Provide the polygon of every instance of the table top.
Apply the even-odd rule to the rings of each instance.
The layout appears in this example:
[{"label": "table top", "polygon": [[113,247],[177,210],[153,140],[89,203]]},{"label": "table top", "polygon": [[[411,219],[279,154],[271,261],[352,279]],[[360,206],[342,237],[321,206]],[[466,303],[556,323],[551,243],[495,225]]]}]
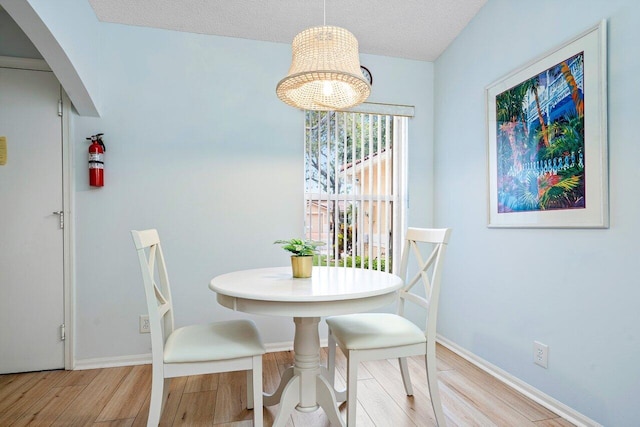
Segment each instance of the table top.
[{"label": "table top", "polygon": [[244,270],[221,275],[211,280],[209,287],[213,291],[234,297],[272,301],[330,301],[368,297],[389,293],[400,288],[402,284],[402,279],[394,274],[365,269],[345,267],[313,267],[312,278],[292,278],[291,267],[275,267],[258,269]]},{"label": "table top", "polygon": [[389,273],[357,268],[343,267],[313,267],[312,278],[293,278],[290,266],[237,271],[215,277],[210,281],[209,288],[218,294],[217,300],[222,305],[235,310],[259,314],[269,314],[299,316],[321,316],[361,311],[379,307],[393,301],[397,291],[404,283],[399,276]]}]

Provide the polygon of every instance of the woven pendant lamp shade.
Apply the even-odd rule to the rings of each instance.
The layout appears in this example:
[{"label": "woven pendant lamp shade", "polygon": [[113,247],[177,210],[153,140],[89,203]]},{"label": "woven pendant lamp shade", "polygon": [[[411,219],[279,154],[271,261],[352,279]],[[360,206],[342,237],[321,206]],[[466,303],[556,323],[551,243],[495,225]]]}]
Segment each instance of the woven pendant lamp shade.
[{"label": "woven pendant lamp shade", "polygon": [[298,108],[310,110],[335,110],[348,108],[364,102],[370,94],[371,88],[361,72],[358,53],[358,43],[354,35],[343,28],[332,26],[319,26],[306,29],[297,35],[292,42],[292,62],[287,76],[278,83],[276,90],[277,95],[283,102]]}]

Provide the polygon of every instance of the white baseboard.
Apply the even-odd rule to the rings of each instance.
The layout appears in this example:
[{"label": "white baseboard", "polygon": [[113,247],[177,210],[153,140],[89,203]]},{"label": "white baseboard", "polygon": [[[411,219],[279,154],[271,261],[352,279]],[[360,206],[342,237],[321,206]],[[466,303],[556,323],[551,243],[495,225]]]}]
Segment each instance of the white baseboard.
[{"label": "white baseboard", "polygon": [[[287,342],[271,343],[266,343],[265,346],[267,353],[283,351],[289,351],[293,350],[293,344],[292,340]],[[320,347],[327,347],[328,343],[328,338],[323,338],[325,339],[320,339]]]},{"label": "white baseboard", "polygon": [[265,343],[265,346],[267,353],[283,351],[289,351],[293,350],[293,344],[292,340],[287,342],[269,343]]},{"label": "white baseboard", "polygon": [[519,392],[577,426],[582,427],[602,427],[602,425],[569,407],[503,370],[470,352],[438,334],[437,341],[445,347],[489,374],[513,389]]},{"label": "white baseboard", "polygon": [[78,370],[97,369],[146,364],[151,364],[152,360],[151,353],[145,354],[100,358],[84,359],[78,360],[76,359],[73,370]]}]

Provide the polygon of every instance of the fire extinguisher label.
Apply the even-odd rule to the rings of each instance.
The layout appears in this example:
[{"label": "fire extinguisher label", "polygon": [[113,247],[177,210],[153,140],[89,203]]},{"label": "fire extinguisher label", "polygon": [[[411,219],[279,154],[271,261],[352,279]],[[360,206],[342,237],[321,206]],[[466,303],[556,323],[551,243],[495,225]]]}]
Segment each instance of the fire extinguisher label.
[{"label": "fire extinguisher label", "polygon": [[104,169],[103,158],[103,153],[89,153],[89,169]]}]

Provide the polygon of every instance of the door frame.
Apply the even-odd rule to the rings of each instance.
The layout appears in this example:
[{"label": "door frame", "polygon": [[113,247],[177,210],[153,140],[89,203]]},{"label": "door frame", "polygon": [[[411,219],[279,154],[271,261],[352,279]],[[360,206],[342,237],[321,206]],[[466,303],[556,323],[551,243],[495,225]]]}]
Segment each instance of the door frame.
[{"label": "door frame", "polygon": [[[62,192],[63,198],[61,207],[64,213],[63,244],[63,305],[65,332],[64,349],[64,366],[66,370],[73,370],[75,366],[75,351],[74,337],[75,325],[74,306],[75,302],[74,295],[75,284],[74,263],[75,259],[74,254],[74,206],[75,183],[72,176],[73,154],[70,144],[71,139],[70,130],[71,102],[60,83],[60,98],[62,102],[62,115],[61,119],[62,133],[61,137],[62,141]],[[0,56],[0,68],[7,68],[37,71],[45,71],[52,72],[45,60],[40,59],[20,58]]]}]

